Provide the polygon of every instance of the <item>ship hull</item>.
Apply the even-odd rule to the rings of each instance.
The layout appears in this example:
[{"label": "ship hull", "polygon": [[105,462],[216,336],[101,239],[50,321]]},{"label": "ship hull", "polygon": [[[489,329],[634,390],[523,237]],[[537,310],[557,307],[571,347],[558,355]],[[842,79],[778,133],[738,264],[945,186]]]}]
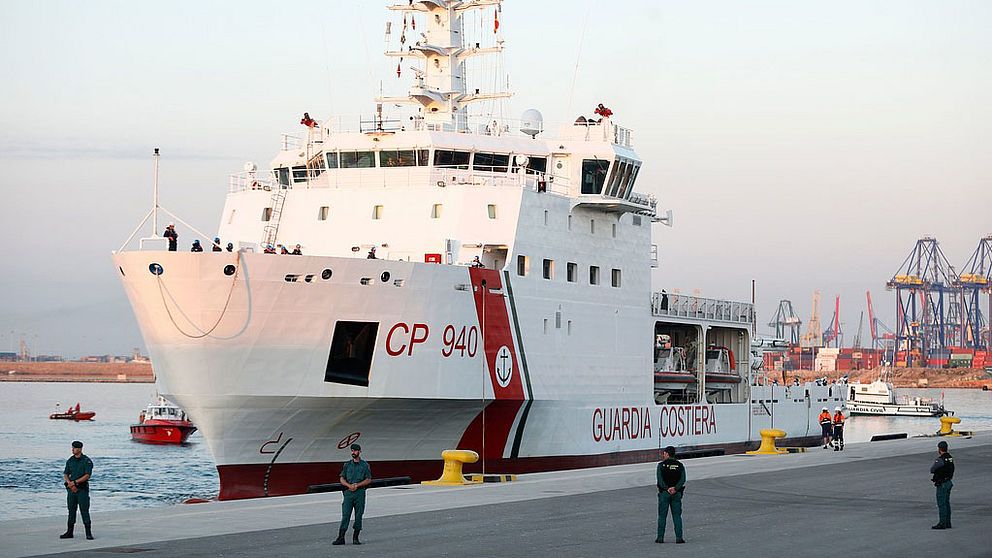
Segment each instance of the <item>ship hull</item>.
[{"label": "ship hull", "polygon": [[[820,404],[843,405],[843,390],[825,386],[750,386],[745,378],[736,383],[734,401],[716,403],[656,404],[652,356],[654,319],[638,290],[613,289],[594,296],[569,298],[569,284],[517,278],[506,271],[395,261],[313,256],[296,257],[241,253],[126,252],[113,256],[154,364],[159,393],[186,410],[209,446],[221,476],[220,499],[230,499],[302,493],[311,485],[336,481],[350,444],[358,441],[376,477],[408,476],[419,481],[440,475],[442,450],[456,448],[476,451],[482,459],[468,471],[517,473],[654,461],[664,446],[737,452],[756,445],[762,428],[781,428],[798,444],[811,444],[818,433],[817,414]],[[361,335],[372,331],[363,362],[360,335],[340,345],[337,332],[355,323],[368,324]],[[730,334],[746,347],[746,325]]]}]

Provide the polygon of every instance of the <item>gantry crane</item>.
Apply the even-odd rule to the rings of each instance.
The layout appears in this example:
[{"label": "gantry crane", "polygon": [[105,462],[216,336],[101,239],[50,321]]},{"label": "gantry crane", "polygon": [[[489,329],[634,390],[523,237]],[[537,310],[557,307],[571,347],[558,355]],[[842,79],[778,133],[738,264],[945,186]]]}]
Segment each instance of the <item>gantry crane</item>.
[{"label": "gantry crane", "polygon": [[862,339],[864,319],[864,313],[862,310],[859,320],[859,326],[856,335],[852,344],[852,348],[858,349],[862,349]]},{"label": "gantry crane", "polygon": [[816,289],[813,294],[812,307],[812,312],[810,320],[807,326],[807,332],[802,337],[801,342],[802,346],[809,347],[823,347],[823,342],[822,331],[819,318],[819,313],[820,291]]},{"label": "gantry crane", "polygon": [[843,334],[839,319],[839,314],[840,298],[837,294],[835,301],[835,309],[830,324],[823,334],[823,345],[826,346],[833,342],[835,347],[840,347],[843,339]]},{"label": "gantry crane", "polygon": [[[962,340],[964,346],[980,349],[992,348],[992,338],[990,338],[989,322],[992,318],[992,234],[981,239],[976,249],[962,269],[962,273],[957,278],[956,285],[961,291],[963,321],[962,322]],[[985,315],[982,310],[981,295],[983,291],[988,293],[988,311]]]},{"label": "gantry crane", "polygon": [[905,351],[904,357],[899,360],[907,366],[925,365],[932,351],[954,345],[960,334],[958,317],[951,307],[956,305],[958,289],[954,286],[957,280],[953,270],[941,250],[938,241],[930,236],[918,240],[913,249],[894,276],[886,284],[887,290],[896,290],[896,347],[898,351]]},{"label": "gantry crane", "polygon": [[[778,308],[773,318],[767,325],[774,328],[776,338],[783,339],[790,339],[790,346],[798,346],[802,321],[795,312],[792,304],[790,300],[780,300]],[[789,334],[787,338],[786,334],[788,328]]]}]

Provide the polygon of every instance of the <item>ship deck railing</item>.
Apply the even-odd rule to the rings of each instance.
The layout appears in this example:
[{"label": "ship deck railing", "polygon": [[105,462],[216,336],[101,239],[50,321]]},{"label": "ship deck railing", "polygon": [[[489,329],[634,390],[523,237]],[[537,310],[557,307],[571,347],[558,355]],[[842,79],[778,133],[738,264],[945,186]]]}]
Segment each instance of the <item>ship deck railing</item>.
[{"label": "ship deck railing", "polygon": [[656,317],[674,317],[709,320],[749,325],[753,323],[755,319],[754,307],[751,303],[700,297],[678,293],[661,293],[657,292],[652,294],[652,315]]},{"label": "ship deck railing", "polygon": [[573,122],[529,122],[521,119],[505,118],[495,119],[489,116],[470,116],[458,129],[452,122],[434,123],[416,115],[408,118],[393,116],[344,115],[331,117],[314,128],[281,134],[281,150],[295,150],[304,147],[307,141],[317,144],[322,143],[329,136],[348,133],[387,134],[409,131],[448,132],[483,136],[532,137],[529,132],[537,132],[537,138],[547,140],[565,140],[609,143],[629,149],[633,149],[633,133],[631,129],[618,125],[610,118],[580,118]]},{"label": "ship deck railing", "polygon": [[[568,178],[548,176],[544,173],[514,172],[478,170],[460,167],[426,166],[412,167],[383,167],[344,169],[308,169],[299,171],[288,185],[280,183],[269,174],[261,171],[244,171],[230,175],[228,191],[232,193],[250,190],[301,189],[317,188],[414,187],[427,185],[441,188],[451,186],[506,187],[525,188],[536,192],[568,195],[570,190]],[[643,204],[650,205],[646,197]]]}]

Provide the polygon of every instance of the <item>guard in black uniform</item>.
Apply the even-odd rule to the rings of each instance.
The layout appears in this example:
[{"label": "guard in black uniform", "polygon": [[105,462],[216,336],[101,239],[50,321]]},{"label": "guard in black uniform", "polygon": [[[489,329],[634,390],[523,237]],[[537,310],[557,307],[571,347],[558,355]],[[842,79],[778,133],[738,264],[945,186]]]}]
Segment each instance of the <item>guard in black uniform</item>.
[{"label": "guard in black uniform", "polygon": [[953,486],[952,480],[955,469],[954,458],[947,452],[948,444],[941,440],[938,444],[938,456],[930,469],[932,480],[936,487],[936,500],[939,516],[939,523],[932,526],[932,529],[952,529],[951,522],[950,492]]},{"label": "guard in black uniform", "polygon": [[63,539],[74,538],[74,525],[76,520],[77,506],[81,514],[86,533],[86,539],[93,540],[89,510],[89,480],[92,474],[93,464],[90,458],[82,453],[83,442],[78,441],[72,441],[72,456],[67,461],[63,473],[65,487],[67,491],[68,520],[66,532],[59,537]]},{"label": "guard in black uniform", "polygon": [[168,251],[177,251],[178,241],[178,233],[176,232],[174,223],[169,223],[163,235],[164,237],[168,239]]},{"label": "guard in black uniform", "polygon": [[673,525],[676,537],[676,543],[684,543],[681,513],[682,509],[682,500],[686,478],[685,466],[675,458],[675,450],[674,446],[668,446],[662,452],[663,461],[659,463],[657,468],[658,504],[658,522],[656,543],[663,543],[669,509],[671,510]]}]

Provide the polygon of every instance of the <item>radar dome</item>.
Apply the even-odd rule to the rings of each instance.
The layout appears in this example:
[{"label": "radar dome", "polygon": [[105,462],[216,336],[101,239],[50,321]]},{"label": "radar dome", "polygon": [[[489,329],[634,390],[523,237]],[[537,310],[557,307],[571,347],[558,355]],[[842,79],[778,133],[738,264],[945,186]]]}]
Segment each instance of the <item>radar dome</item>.
[{"label": "radar dome", "polygon": [[525,134],[535,138],[537,134],[543,131],[543,116],[537,109],[528,109],[523,112],[521,119],[520,131]]}]

